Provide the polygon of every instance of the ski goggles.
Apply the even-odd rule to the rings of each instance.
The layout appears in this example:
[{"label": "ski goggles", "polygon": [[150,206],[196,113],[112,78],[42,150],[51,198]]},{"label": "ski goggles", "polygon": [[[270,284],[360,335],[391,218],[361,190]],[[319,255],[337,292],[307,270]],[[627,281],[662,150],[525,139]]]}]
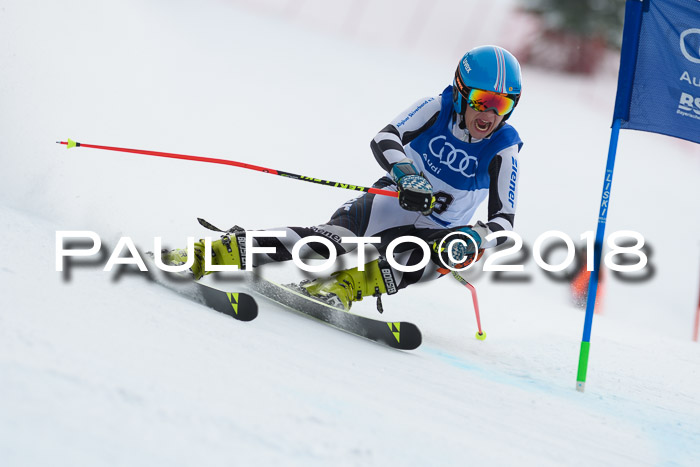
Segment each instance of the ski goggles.
[{"label": "ski goggles", "polygon": [[507,95],[479,89],[468,89],[467,100],[470,107],[480,112],[491,110],[495,111],[497,115],[502,116],[507,114],[512,111],[515,105],[515,100]]}]

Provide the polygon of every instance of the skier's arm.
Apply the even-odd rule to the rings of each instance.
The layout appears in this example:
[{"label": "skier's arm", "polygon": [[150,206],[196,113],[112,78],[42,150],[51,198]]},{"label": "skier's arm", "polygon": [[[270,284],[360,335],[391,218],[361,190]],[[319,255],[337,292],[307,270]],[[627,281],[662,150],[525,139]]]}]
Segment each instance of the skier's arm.
[{"label": "skier's arm", "polygon": [[424,131],[428,129],[437,119],[441,106],[440,98],[430,97],[418,101],[401,113],[375,136],[370,145],[375,158],[381,167],[386,171],[390,173],[393,165],[406,158],[404,147]]},{"label": "skier's arm", "polygon": [[[513,231],[514,221],[517,204],[518,187],[520,174],[518,159],[519,146],[516,144],[501,151],[494,157],[489,166],[490,184],[488,202],[488,222],[474,227],[483,240],[491,233],[505,230]],[[506,238],[502,237],[497,240],[482,243],[481,248],[491,248],[506,241]]]}]

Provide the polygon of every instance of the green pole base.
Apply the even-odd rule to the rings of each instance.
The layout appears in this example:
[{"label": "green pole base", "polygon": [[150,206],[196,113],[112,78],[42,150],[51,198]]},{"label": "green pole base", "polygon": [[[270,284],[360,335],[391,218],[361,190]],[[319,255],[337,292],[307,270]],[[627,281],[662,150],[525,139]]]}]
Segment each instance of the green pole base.
[{"label": "green pole base", "polygon": [[580,392],[584,392],[587,373],[588,362],[590,350],[590,342],[582,341],[580,350],[579,363],[577,377],[577,385],[576,389]]}]

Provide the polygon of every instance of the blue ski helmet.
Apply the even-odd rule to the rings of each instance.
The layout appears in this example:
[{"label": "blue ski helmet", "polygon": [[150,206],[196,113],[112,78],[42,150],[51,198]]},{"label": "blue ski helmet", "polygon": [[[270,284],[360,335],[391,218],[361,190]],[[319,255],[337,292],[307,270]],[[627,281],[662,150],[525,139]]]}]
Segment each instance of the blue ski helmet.
[{"label": "blue ski helmet", "polygon": [[[466,53],[460,61],[456,70],[453,85],[453,96],[455,113],[462,114],[466,110],[467,98],[471,89],[479,89],[508,95],[516,102],[513,108],[517,105],[521,92],[521,69],[518,60],[509,52],[501,47],[488,45],[475,48]],[[503,121],[507,120],[512,115],[512,111],[505,115]]]}]

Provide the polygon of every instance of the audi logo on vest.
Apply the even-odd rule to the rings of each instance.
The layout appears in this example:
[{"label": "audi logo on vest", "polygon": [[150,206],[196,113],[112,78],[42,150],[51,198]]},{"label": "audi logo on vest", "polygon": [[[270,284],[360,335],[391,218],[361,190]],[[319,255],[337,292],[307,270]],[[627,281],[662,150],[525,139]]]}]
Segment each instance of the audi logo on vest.
[{"label": "audi logo on vest", "polygon": [[423,157],[435,173],[439,173],[439,167],[435,165],[431,159],[437,159],[439,164],[447,166],[450,170],[460,173],[466,177],[470,178],[475,176],[478,166],[478,162],[477,158],[468,154],[464,150],[456,148],[448,142],[446,136],[443,135],[434,137],[427,146],[432,154],[432,158],[424,153]]}]

